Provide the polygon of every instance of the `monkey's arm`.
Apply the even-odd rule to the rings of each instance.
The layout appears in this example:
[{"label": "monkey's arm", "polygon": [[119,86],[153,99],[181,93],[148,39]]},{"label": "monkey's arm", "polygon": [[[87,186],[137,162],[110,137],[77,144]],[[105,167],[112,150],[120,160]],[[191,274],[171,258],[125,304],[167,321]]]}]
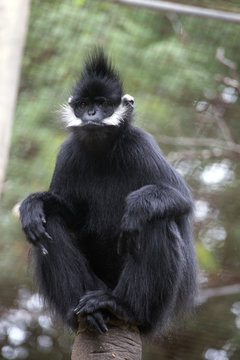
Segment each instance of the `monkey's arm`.
[{"label": "monkey's arm", "polygon": [[68,196],[66,192],[69,176],[71,164],[67,156],[69,152],[69,142],[66,141],[62,146],[58,155],[54,171],[48,191],[33,193],[26,197],[20,204],[20,218],[23,230],[25,233],[28,241],[34,245],[40,248],[43,254],[46,254],[44,247],[40,245],[45,239],[50,240],[51,238],[46,230],[46,223],[48,220],[48,214],[60,216],[67,224],[69,220],[72,224],[74,221],[74,211],[72,202],[68,201]]},{"label": "monkey's arm", "polygon": [[44,256],[48,253],[45,247],[41,243],[41,239],[46,240],[52,240],[51,236],[48,233],[45,228],[47,219],[46,218],[46,208],[52,207],[50,208],[54,209],[55,208],[58,212],[64,214],[66,218],[72,218],[72,213],[71,209],[67,206],[66,202],[59,196],[50,192],[51,191],[42,192],[36,193],[31,194],[21,202],[20,207],[20,218],[22,225],[23,231],[25,232],[27,240],[34,245],[40,248]]},{"label": "monkey's arm", "polygon": [[148,185],[132,192],[127,196],[125,210],[122,220],[121,227],[121,232],[118,247],[119,253],[132,252],[136,249],[140,248],[140,234],[145,225],[152,220],[169,218],[170,220],[186,214],[190,213],[192,209],[192,203],[190,195],[185,195],[176,188],[169,185],[156,186],[158,185]]}]

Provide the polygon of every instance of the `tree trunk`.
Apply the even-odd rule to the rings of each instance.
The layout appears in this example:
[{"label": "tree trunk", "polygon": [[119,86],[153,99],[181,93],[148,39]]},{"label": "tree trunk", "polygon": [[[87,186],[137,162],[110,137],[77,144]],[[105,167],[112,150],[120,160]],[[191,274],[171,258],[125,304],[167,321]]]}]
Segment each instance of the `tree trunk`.
[{"label": "tree trunk", "polygon": [[21,62],[28,17],[30,0],[0,0],[0,16],[1,20],[0,43],[0,126],[0,196],[2,191],[9,150],[12,122],[17,94]]},{"label": "tree trunk", "polygon": [[102,335],[84,328],[83,322],[80,323],[79,330],[76,336],[73,347],[71,360],[105,360],[109,359],[124,360],[141,360],[142,356],[142,344],[140,334],[138,328],[134,326],[127,325],[117,320],[107,324],[110,331]]}]

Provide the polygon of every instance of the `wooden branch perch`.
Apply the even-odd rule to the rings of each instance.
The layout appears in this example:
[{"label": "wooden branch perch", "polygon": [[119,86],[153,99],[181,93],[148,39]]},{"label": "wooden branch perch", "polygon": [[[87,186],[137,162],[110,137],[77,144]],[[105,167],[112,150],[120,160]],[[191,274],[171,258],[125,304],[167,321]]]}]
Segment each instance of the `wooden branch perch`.
[{"label": "wooden branch perch", "polygon": [[142,356],[142,344],[139,330],[135,327],[124,324],[120,321],[116,320],[108,324],[109,331],[104,334],[100,334],[87,330],[82,321],[80,324],[78,333],[76,336],[73,347],[71,360],[105,360],[109,359],[124,360],[141,360]]}]

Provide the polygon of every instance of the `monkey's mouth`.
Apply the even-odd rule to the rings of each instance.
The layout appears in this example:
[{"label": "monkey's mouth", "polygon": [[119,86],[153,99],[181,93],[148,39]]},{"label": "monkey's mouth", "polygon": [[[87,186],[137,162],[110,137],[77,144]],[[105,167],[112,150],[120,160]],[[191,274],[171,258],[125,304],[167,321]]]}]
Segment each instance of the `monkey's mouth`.
[{"label": "monkey's mouth", "polygon": [[104,126],[104,124],[100,121],[95,121],[91,120],[93,121],[89,120],[91,121],[86,121],[82,122],[81,127],[90,128],[95,128]]}]

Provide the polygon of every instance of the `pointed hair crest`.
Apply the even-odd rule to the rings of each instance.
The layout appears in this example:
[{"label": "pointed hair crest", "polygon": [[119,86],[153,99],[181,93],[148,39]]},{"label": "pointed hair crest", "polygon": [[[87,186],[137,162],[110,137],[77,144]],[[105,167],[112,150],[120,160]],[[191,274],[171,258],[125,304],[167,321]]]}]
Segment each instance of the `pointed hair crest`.
[{"label": "pointed hair crest", "polygon": [[81,74],[79,79],[73,88],[72,97],[73,95],[73,102],[79,99],[83,93],[85,98],[93,98],[97,96],[102,96],[110,100],[113,105],[117,106],[120,104],[123,93],[123,87],[122,82],[117,72],[108,57],[104,53],[103,48],[95,48],[93,52],[89,54],[86,60]]},{"label": "pointed hair crest", "polygon": [[85,65],[82,74],[82,78],[88,77],[107,78],[114,80],[120,81],[119,78],[118,72],[114,69],[110,60],[104,53],[102,48],[96,48],[87,58],[85,62]]}]

